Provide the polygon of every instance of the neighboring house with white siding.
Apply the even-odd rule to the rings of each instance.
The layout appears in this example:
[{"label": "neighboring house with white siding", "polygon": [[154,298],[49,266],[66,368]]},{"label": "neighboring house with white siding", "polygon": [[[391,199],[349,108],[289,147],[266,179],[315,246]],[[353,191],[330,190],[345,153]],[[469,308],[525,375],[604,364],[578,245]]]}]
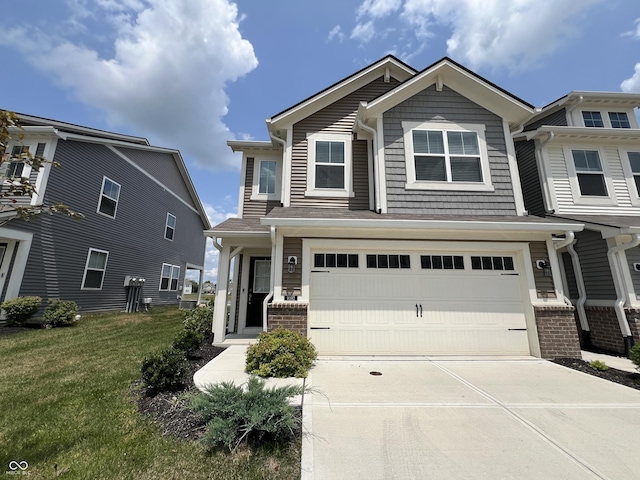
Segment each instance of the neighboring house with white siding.
[{"label": "neighboring house with white siding", "polygon": [[536,113],[534,107],[446,57],[419,72],[392,56],[388,56],[266,120],[269,141],[228,141],[231,148],[242,155],[238,218],[230,218],[206,232],[220,252],[217,295],[226,295],[233,265],[234,288],[228,319],[224,303],[214,305],[214,343],[222,342],[228,334],[253,334],[283,326],[301,331],[313,341],[321,354],[440,355],[531,355],[548,358],[581,355],[572,305],[567,304],[556,251],[583,227],[579,222],[546,219],[525,214],[512,134]]},{"label": "neighboring house with white siding", "polygon": [[523,131],[514,136],[526,208],[533,214],[566,221],[576,221],[585,224],[584,231],[576,233],[574,242],[561,250],[561,265],[567,294],[575,305],[581,331],[581,344],[626,354],[635,341],[640,339],[640,214],[640,131],[635,111],[640,105],[640,93],[574,91],[543,108],[524,126]]},{"label": "neighboring house with white siding", "polygon": [[[134,292],[142,298],[150,298],[153,305],[177,305],[187,269],[203,271],[206,239],[202,232],[210,226],[179,151],[151,146],[146,139],[103,131],[27,115],[17,114],[23,130],[16,131],[15,140],[8,145],[9,149],[25,147],[61,165],[59,169],[47,164],[37,172],[18,162],[10,165],[2,181],[5,189],[12,176],[26,176],[36,186],[37,194],[32,198],[24,197],[18,200],[33,205],[46,204],[61,201],[85,217],[80,221],[61,215],[38,215],[29,222],[14,218],[0,226],[0,301],[27,295],[40,295],[44,300],[58,298],[76,301],[83,312],[126,309],[132,287],[140,287]],[[131,286],[125,284],[128,276],[132,282]],[[25,134],[19,142],[17,133]]]}]

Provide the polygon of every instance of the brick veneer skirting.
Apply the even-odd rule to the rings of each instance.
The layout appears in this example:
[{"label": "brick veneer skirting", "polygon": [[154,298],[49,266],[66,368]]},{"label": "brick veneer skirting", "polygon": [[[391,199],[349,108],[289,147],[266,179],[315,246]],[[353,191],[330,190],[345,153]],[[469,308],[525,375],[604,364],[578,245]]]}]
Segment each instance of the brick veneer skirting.
[{"label": "brick veneer skirting", "polygon": [[625,309],[626,316],[628,321],[629,325],[634,341],[636,342],[640,341],[640,309]]},{"label": "brick veneer skirting", "polygon": [[563,357],[576,358],[581,358],[581,352],[577,328],[574,315],[574,307],[534,307],[537,328],[542,358],[551,359]]},{"label": "brick veneer skirting", "polygon": [[272,303],[268,305],[268,318],[267,323],[269,332],[280,327],[290,330],[294,330],[306,336],[307,332],[307,314],[308,304],[304,303]]},{"label": "brick veneer skirting", "polygon": [[[592,345],[599,348],[623,354],[625,353],[625,345],[620,327],[614,307],[608,307],[586,306],[585,309],[589,326]],[[627,317],[630,317],[628,312]]]}]

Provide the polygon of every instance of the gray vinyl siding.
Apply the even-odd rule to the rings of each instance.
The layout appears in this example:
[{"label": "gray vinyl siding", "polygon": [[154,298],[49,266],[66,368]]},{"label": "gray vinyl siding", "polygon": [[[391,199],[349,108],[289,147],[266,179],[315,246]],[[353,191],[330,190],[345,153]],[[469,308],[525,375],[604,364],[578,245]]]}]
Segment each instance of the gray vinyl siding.
[{"label": "gray vinyl siding", "polygon": [[367,142],[362,140],[354,140],[352,144],[352,171],[354,198],[321,198],[317,197],[305,198],[305,191],[307,187],[307,134],[321,132],[345,134],[351,134],[358,106],[361,101],[369,101],[383,94],[399,84],[394,78],[386,84],[381,77],[376,80],[308,117],[293,126],[293,136],[291,186],[291,206],[322,207],[330,207],[343,208],[351,210],[369,210],[369,167],[367,151]]},{"label": "gray vinyl siding", "polygon": [[116,147],[116,149],[158,180],[194,208],[195,206],[188,189],[181,176],[180,171],[175,161],[174,156],[168,153],[155,152],[139,149],[120,147]]},{"label": "gray vinyl siding", "polygon": [[[284,295],[301,295],[302,273],[302,239],[293,237],[284,237],[283,245],[282,286],[282,291]],[[298,260],[298,264],[294,273],[288,273],[288,267],[287,262],[290,255],[296,256]]]},{"label": "gray vinyl siding", "polygon": [[541,118],[530,124],[525,127],[524,131],[530,131],[535,130],[541,126],[545,125],[552,126],[567,126],[566,110],[564,108]]},{"label": "gray vinyl siding", "polygon": [[640,263],[640,247],[636,247],[625,251],[626,256],[633,285],[636,296],[640,291],[640,272],[635,272],[633,263]]},{"label": "gray vinyl siding", "polygon": [[570,254],[567,252],[563,252],[561,256],[564,268],[565,276],[566,284],[567,282],[568,292],[567,294],[571,300],[577,300],[579,296],[573,263]]},{"label": "gray vinyl siding", "polygon": [[[483,215],[516,215],[516,210],[503,127],[502,119],[449,88],[445,86],[441,92],[436,91],[435,86],[431,86],[387,111],[383,116],[386,182],[388,213],[450,214]],[[468,123],[486,125],[486,137],[490,168],[491,179],[495,192],[489,192],[406,190],[405,186],[407,181],[402,121]]]},{"label": "gray vinyl siding", "polygon": [[538,242],[530,242],[529,247],[530,249],[531,259],[533,263],[533,271],[537,295],[538,298],[556,298],[553,281],[552,277],[545,277],[543,271],[543,270],[536,268],[536,260],[542,260],[549,261],[547,246],[545,242],[540,241]]},{"label": "gray vinyl siding", "polygon": [[515,143],[516,156],[522,188],[525,208],[531,215],[543,216],[546,214],[546,210],[535,152],[535,145],[534,141],[521,141]]},{"label": "gray vinyl siding", "polygon": [[[40,216],[30,222],[14,221],[10,227],[33,232],[33,242],[19,295],[39,295],[45,298],[62,298],[76,301],[83,311],[123,310],[126,302],[126,290],[123,285],[125,274],[146,278],[142,296],[153,298],[153,305],[176,304],[180,291],[159,292],[162,263],[180,266],[179,287],[183,283],[186,262],[202,266],[206,239],[203,234],[204,225],[198,214],[109,149],[103,145],[59,140],[54,159],[64,166],[59,169],[52,169],[45,195],[45,202],[62,200],[72,209],[86,215],[83,220],[77,221],[60,215]],[[89,248],[109,251],[108,262],[101,290],[80,290]],[[122,185],[115,219],[96,213],[104,175]],[[176,216],[176,228],[173,242],[164,238],[167,212]]]},{"label": "gray vinyl siding", "polygon": [[281,202],[278,200],[251,200],[252,189],[253,185],[254,166],[255,162],[254,158],[248,156],[247,160],[243,198],[243,207],[242,218],[248,218],[255,217],[259,218],[264,216],[268,213],[275,207],[281,206]]},{"label": "gray vinyl siding", "polygon": [[616,294],[607,254],[608,249],[606,241],[601,237],[600,233],[586,230],[575,234],[577,241],[574,248],[578,254],[580,261],[585,286],[586,294],[589,299],[610,300],[615,300]]}]

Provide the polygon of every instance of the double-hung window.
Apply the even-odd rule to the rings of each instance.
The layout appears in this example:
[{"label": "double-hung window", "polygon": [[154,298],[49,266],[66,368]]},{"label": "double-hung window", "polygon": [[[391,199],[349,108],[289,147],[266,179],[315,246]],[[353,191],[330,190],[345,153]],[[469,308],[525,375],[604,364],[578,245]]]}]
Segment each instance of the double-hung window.
[{"label": "double-hung window", "polygon": [[165,230],[165,239],[171,240],[171,242],[174,238],[175,231],[176,225],[176,217],[170,213],[167,213],[166,223]]},{"label": "double-hung window", "polygon": [[597,150],[572,150],[572,154],[577,178],[580,190],[581,196],[588,196],[607,197],[608,195],[604,173],[599,154]]},{"label": "double-hung window", "polygon": [[488,159],[483,125],[461,125],[441,123],[430,123],[418,124],[411,122],[403,122],[406,155],[407,175],[407,189],[493,190],[490,180]]},{"label": "double-hung window", "polygon": [[253,181],[251,195],[251,200],[279,200],[281,195],[281,160],[274,156],[266,156],[266,158],[247,158],[247,162],[253,162],[253,170],[252,168]]},{"label": "double-hung window", "polygon": [[604,124],[601,112],[597,111],[583,111],[582,114],[585,127],[592,127],[603,128]]},{"label": "double-hung window", "polygon": [[631,128],[631,126],[626,112],[609,112],[609,117],[611,124],[611,128]]},{"label": "double-hung window", "polygon": [[46,145],[45,143],[39,143],[36,145],[29,145],[25,144],[17,145],[13,145],[9,150],[11,159],[7,162],[4,177],[9,179],[29,178],[32,170],[31,165],[27,162],[33,153],[34,147],[35,146],[35,156],[42,156],[44,152]]},{"label": "double-hung window", "polygon": [[274,194],[276,191],[276,161],[270,160],[261,160],[259,167],[259,184],[258,193],[263,194]]},{"label": "double-hung window", "polygon": [[311,196],[325,196],[344,197],[353,196],[351,174],[351,135],[317,133],[308,135],[308,162],[307,189],[305,194]]},{"label": "double-hung window", "polygon": [[178,285],[180,274],[180,268],[179,266],[163,263],[162,268],[161,274],[161,278],[159,290],[164,291],[177,291]]},{"label": "double-hung window", "polygon": [[97,212],[115,219],[121,186],[117,183],[105,176],[103,180],[98,208]]},{"label": "double-hung window", "polygon": [[87,257],[82,283],[82,289],[87,289],[100,290],[102,287],[106,270],[109,252],[101,250],[90,248]]}]

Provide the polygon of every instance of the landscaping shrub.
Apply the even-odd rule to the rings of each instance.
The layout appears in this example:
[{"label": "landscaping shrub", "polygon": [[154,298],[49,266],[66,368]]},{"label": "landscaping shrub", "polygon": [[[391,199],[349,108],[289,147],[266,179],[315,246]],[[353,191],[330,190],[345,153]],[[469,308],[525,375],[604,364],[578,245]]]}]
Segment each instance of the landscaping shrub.
[{"label": "landscaping shrub", "polygon": [[264,377],[306,377],[317,356],[315,348],[307,338],[299,333],[294,331],[279,328],[275,331],[259,334],[257,343],[248,348],[246,359],[246,371]]},{"label": "landscaping shrub", "polygon": [[48,305],[44,312],[43,317],[44,323],[46,327],[51,327],[68,326],[73,325],[76,321],[76,316],[78,313],[78,306],[74,301],[68,300],[53,299],[48,301]]},{"label": "landscaping shrub", "polygon": [[28,321],[37,311],[42,301],[41,297],[35,296],[24,296],[3,302],[0,306],[1,309],[5,311],[8,325],[22,325]]},{"label": "landscaping shrub", "polygon": [[609,366],[606,365],[606,363],[599,360],[592,360],[589,364],[594,370],[601,371],[605,371],[609,369]]},{"label": "landscaping shrub", "polygon": [[173,348],[169,348],[144,358],[141,369],[142,379],[147,387],[157,390],[173,390],[183,386],[184,378],[186,371],[186,361],[184,352]]},{"label": "landscaping shrub", "polygon": [[199,349],[201,345],[203,340],[203,336],[202,334],[192,330],[183,329],[182,331],[177,334],[173,341],[172,346],[174,348],[182,351],[188,356],[192,355],[195,351]]},{"label": "landscaping shrub", "polygon": [[630,358],[635,365],[640,371],[640,342],[636,342],[635,344],[630,351]]},{"label": "landscaping shrub", "polygon": [[205,306],[198,306],[191,310],[186,311],[184,314],[183,324],[185,329],[197,332],[205,336],[210,335],[212,330],[213,312],[213,303]]},{"label": "landscaping shrub", "polygon": [[201,440],[209,447],[224,446],[233,451],[244,442],[254,445],[264,441],[282,442],[294,438],[300,426],[301,420],[300,410],[289,404],[288,398],[304,393],[304,387],[296,385],[279,387],[266,388],[264,380],[251,376],[248,381],[246,391],[232,382],[223,382],[209,386],[205,393],[196,394],[191,399],[191,410],[203,416],[207,424],[207,430]]}]

